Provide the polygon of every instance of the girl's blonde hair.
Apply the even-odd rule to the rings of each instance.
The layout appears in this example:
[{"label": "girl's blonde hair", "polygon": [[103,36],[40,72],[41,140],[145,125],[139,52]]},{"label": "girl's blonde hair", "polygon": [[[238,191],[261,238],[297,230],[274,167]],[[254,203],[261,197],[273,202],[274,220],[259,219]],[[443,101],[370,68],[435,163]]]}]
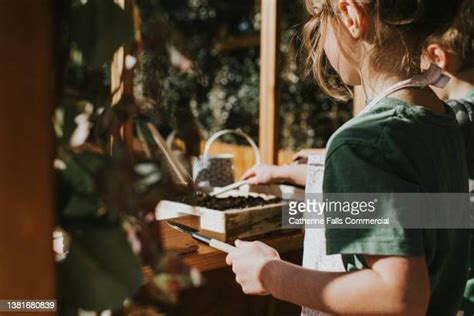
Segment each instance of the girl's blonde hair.
[{"label": "girl's blonde hair", "polygon": [[[419,72],[420,66],[420,58],[424,41],[429,35],[438,30],[447,28],[462,0],[354,0],[361,4],[366,13],[369,20],[368,31],[364,35],[364,39],[373,45],[371,51],[367,52],[368,64],[371,69],[379,73],[389,73],[396,72],[403,76],[411,76]],[[330,66],[324,52],[324,44],[328,23],[335,25],[339,22],[337,5],[337,0],[306,0],[306,7],[311,19],[303,27],[302,41],[307,54],[307,67],[308,73],[312,73],[316,81],[323,91],[335,98],[341,100],[346,100],[349,96],[347,87],[339,84],[340,80],[334,80],[334,71]],[[342,51],[344,55],[344,46],[340,44]],[[343,36],[339,32],[336,36]],[[343,43],[340,37],[339,42]]]}]

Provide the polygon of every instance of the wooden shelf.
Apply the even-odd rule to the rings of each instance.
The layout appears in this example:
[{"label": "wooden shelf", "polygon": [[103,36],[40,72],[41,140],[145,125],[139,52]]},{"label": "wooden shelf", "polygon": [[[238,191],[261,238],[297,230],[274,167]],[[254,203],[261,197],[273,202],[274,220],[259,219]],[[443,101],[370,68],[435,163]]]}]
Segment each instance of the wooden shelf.
[{"label": "wooden shelf", "polygon": [[260,45],[260,34],[251,34],[253,35],[237,36],[233,36],[229,37],[224,40],[216,42],[214,45],[213,50],[216,54],[220,54],[224,52],[231,51],[238,49],[242,49],[256,47]]}]

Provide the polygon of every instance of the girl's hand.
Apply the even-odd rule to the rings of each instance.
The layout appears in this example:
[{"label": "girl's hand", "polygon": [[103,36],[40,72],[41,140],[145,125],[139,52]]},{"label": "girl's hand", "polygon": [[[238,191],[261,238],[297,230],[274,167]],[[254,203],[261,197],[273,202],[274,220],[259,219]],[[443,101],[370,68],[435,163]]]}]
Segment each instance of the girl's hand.
[{"label": "girl's hand", "polygon": [[261,242],[257,241],[253,242],[247,242],[236,240],[235,243],[237,249],[227,255],[226,262],[228,265],[232,265],[232,270],[236,275],[236,280],[241,286],[244,293],[252,295],[266,295],[270,294],[262,282],[262,273],[266,265],[270,262],[276,260],[280,260],[280,257],[277,251]]},{"label": "girl's hand", "polygon": [[293,163],[307,163],[309,152],[308,154],[308,149],[304,149],[299,151],[292,156],[291,161]]},{"label": "girl's hand", "polygon": [[242,178],[242,180],[247,180],[249,184],[254,184],[252,185],[260,184],[283,183],[292,183],[298,185],[304,186],[306,182],[307,170],[307,165],[286,165],[278,166],[272,165],[260,164],[256,165],[246,172]]},{"label": "girl's hand", "polygon": [[268,184],[273,182],[277,180],[277,171],[279,167],[274,165],[258,164],[250,169],[243,175],[242,180],[247,180],[249,184]]},{"label": "girl's hand", "polygon": [[308,156],[313,154],[317,154],[321,155],[324,153],[324,149],[314,149],[310,148],[308,149],[303,149],[299,151],[292,156],[292,163],[302,164],[306,164],[308,161]]}]

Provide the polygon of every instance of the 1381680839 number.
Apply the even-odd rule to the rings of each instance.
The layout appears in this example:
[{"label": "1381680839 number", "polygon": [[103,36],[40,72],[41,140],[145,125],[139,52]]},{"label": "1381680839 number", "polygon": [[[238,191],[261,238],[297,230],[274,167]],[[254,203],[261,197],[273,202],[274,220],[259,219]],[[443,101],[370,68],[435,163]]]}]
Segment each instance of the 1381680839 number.
[{"label": "1381680839 number", "polygon": [[55,312],[57,309],[57,304],[56,300],[32,300],[17,299],[13,300],[0,300],[0,312]]}]

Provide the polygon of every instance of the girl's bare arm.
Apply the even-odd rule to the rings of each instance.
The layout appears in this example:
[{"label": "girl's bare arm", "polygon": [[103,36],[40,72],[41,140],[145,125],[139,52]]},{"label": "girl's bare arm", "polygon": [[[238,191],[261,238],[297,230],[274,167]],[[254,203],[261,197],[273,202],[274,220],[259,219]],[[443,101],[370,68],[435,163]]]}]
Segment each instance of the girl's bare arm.
[{"label": "girl's bare arm", "polygon": [[372,268],[353,272],[324,272],[306,269],[283,261],[271,261],[262,271],[262,282],[265,288],[276,298],[332,314],[357,315],[377,315],[381,314],[400,315],[425,315],[429,300],[430,292],[429,279],[425,259],[421,257],[366,257]]},{"label": "girl's bare arm", "polygon": [[430,285],[425,257],[365,256],[369,268],[352,272],[326,272],[307,269],[281,260],[276,250],[260,242],[246,242],[237,240],[235,251],[228,254],[226,261],[232,268],[238,282],[246,294],[261,295],[271,294],[278,299],[305,306],[330,314],[359,315],[425,315],[430,295]]},{"label": "girl's bare arm", "polygon": [[248,180],[252,184],[263,184],[278,183],[287,182],[298,185],[304,186],[306,182],[307,171],[308,167],[307,165],[295,165],[297,164],[277,166],[273,165],[260,164],[256,165],[247,171],[242,178],[244,180]]}]

